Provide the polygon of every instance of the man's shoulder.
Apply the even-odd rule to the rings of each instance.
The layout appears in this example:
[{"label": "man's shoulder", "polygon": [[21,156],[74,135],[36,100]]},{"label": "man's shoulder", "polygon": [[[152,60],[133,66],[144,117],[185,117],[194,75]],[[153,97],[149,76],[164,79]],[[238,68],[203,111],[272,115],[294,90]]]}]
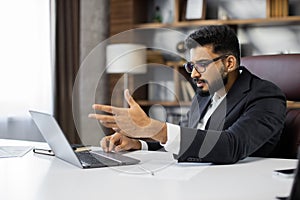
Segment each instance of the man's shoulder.
[{"label": "man's shoulder", "polygon": [[285,99],[285,95],[281,89],[274,83],[270,81],[259,77],[249,72],[251,77],[251,79],[249,87],[249,93],[252,98],[268,97],[273,96],[271,97],[276,98]]},{"label": "man's shoulder", "polygon": [[271,89],[272,88],[281,92],[281,89],[274,83],[270,81],[260,77],[254,74],[247,69],[245,68],[243,68],[243,70],[242,74],[249,77],[251,88],[254,89],[264,88],[266,87]]},{"label": "man's shoulder", "polygon": [[253,74],[252,75],[253,77],[252,82],[253,88],[267,88],[275,90],[279,92],[282,92],[280,88],[274,83],[273,82],[259,77]]},{"label": "man's shoulder", "polygon": [[236,96],[237,94],[244,95],[251,99],[268,98],[270,97],[284,100],[285,99],[285,95],[279,87],[275,84],[270,81],[261,78],[252,73],[248,70],[246,68],[242,68],[242,70],[240,76],[234,85],[231,89],[230,94]]}]

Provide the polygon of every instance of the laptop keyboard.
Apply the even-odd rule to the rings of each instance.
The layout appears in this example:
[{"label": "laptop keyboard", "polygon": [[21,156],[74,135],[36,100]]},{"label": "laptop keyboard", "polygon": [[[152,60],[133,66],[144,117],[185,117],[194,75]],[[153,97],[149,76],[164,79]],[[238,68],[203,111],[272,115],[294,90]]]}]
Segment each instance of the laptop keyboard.
[{"label": "laptop keyboard", "polygon": [[94,152],[90,152],[97,155],[100,155],[109,159],[113,160],[117,162],[124,163],[128,163],[126,162],[131,161],[136,160],[136,159],[128,157],[119,153],[110,152],[98,151],[92,151]]},{"label": "laptop keyboard", "polygon": [[97,154],[92,152],[87,151],[84,151],[80,152],[76,152],[76,154],[84,166],[93,167],[104,166],[102,167],[109,166],[116,166],[121,165],[121,162],[114,160],[108,158]]}]

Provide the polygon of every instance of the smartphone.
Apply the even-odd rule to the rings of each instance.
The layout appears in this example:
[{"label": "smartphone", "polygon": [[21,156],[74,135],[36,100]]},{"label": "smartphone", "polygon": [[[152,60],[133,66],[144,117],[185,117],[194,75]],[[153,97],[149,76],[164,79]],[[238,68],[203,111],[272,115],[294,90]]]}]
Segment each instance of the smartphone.
[{"label": "smartphone", "polygon": [[295,168],[291,168],[287,169],[281,169],[275,170],[274,169],[273,174],[277,176],[288,177],[294,177],[295,173]]}]

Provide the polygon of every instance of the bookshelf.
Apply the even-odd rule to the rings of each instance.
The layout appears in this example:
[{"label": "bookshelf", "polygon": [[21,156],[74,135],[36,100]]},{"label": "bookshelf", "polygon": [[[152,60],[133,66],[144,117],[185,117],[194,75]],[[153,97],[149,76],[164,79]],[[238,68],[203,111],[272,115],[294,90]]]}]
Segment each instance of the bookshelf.
[{"label": "bookshelf", "polygon": [[[113,35],[134,28],[151,28],[153,29],[158,28],[183,29],[191,29],[198,26],[209,25],[229,25],[236,29],[239,27],[263,27],[287,25],[300,25],[300,16],[290,16],[288,9],[289,0],[260,0],[265,1],[266,6],[265,17],[261,18],[235,19],[220,19],[214,18],[195,20],[185,20],[183,16],[183,10],[187,0],[173,0],[173,20],[168,22],[158,23],[152,21],[151,16],[152,9],[157,1],[153,0],[125,0],[121,1],[117,0],[110,0],[111,4],[110,11],[110,25],[111,23],[110,34]],[[190,74],[186,74],[184,68],[182,67],[183,61],[164,61],[159,54],[153,54],[149,52],[148,56],[155,60],[154,62],[169,66],[173,72],[174,92],[178,98],[172,101],[160,100],[149,100],[149,89],[147,85],[134,92],[133,96],[146,112],[152,105],[158,104],[171,109],[180,106],[189,106],[191,102],[185,98],[182,92],[182,84],[179,78],[179,73],[188,79]],[[288,102],[287,107],[300,108],[300,103],[296,102]],[[132,77],[131,82],[134,86],[134,77]],[[112,88],[114,83],[111,83]]]},{"label": "bookshelf", "polygon": [[[189,106],[195,91],[190,81],[191,81],[190,75],[185,70],[183,66],[184,60],[176,61],[169,61],[158,64],[153,62],[150,58],[147,62],[148,62],[148,73],[145,75],[141,75],[140,77],[146,85],[143,86],[136,91],[135,90],[134,98],[137,99],[138,103],[143,106],[150,106],[156,104],[168,107],[179,106],[177,105],[185,106]],[[132,86],[136,88],[135,85],[142,85],[135,79],[139,79],[136,77],[132,77]],[[148,50],[149,54],[151,54],[152,50]]]},{"label": "bookshelf", "polygon": [[110,22],[111,26],[111,35],[113,35],[126,30],[134,28],[172,28],[176,29],[181,28],[190,28],[203,25],[215,25],[246,26],[274,26],[281,25],[300,24],[300,16],[289,16],[289,0],[260,0],[265,1],[266,5],[265,18],[234,19],[211,19],[189,20],[185,20],[183,16],[183,10],[185,6],[187,0],[173,0],[174,3],[172,11],[173,13],[173,19],[171,22],[159,23],[153,23],[151,19],[151,13],[155,4],[155,0],[122,0],[124,1],[111,0],[111,18]]},{"label": "bookshelf", "polygon": [[[146,113],[150,113],[151,110],[156,113],[161,111],[157,111],[157,105],[164,107],[166,113],[168,117],[168,122],[177,123],[180,117],[185,114],[191,103],[192,98],[194,95],[195,91],[191,83],[190,75],[185,70],[183,66],[184,60],[174,61],[165,61],[161,51],[150,49],[152,50],[147,50],[147,74],[129,74],[129,90],[133,96],[133,97]],[[118,86],[118,82],[123,81],[122,74],[108,74],[109,84],[109,94],[114,93],[121,97],[113,100],[115,106],[123,106],[123,88]]]}]

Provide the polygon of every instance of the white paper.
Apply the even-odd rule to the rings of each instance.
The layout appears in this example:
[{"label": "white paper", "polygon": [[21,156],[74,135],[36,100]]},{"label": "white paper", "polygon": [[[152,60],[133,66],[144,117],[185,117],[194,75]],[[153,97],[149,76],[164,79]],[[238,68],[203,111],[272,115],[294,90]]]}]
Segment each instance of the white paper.
[{"label": "white paper", "polygon": [[31,146],[0,146],[0,158],[17,157],[21,157],[23,156],[30,151],[33,147]]}]

